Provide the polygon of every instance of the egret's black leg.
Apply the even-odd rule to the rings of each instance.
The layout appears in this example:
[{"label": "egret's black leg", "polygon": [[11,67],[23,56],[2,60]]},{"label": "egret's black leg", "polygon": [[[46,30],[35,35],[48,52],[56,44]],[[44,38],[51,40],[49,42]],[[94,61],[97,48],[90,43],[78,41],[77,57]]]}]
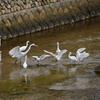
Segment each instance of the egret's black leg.
[{"label": "egret's black leg", "polygon": [[20,59],[20,65],[21,63],[21,57]]},{"label": "egret's black leg", "polygon": [[17,63],[18,59],[15,61],[15,65]]},{"label": "egret's black leg", "polygon": [[40,66],[40,64],[38,60],[37,62],[37,66]]}]

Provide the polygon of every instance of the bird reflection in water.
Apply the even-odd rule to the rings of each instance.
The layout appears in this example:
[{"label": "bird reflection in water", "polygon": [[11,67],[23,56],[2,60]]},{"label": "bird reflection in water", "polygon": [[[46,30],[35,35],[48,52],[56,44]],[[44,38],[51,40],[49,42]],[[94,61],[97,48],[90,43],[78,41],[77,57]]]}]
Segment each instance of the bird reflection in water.
[{"label": "bird reflection in water", "polygon": [[14,69],[10,74],[10,79],[15,80],[15,81],[22,80],[23,79],[23,75],[24,77],[24,82],[29,82],[36,77],[42,75],[46,75],[44,76],[48,75],[52,74],[51,73],[49,69],[47,68],[42,67],[38,67],[33,69],[26,68],[28,69],[18,68]]}]

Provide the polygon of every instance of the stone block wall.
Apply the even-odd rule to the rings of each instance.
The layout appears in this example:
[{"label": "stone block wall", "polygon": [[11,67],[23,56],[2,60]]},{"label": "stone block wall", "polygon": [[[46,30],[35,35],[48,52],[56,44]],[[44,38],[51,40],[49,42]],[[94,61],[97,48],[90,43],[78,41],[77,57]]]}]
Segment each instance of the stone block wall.
[{"label": "stone block wall", "polygon": [[64,0],[0,0],[0,15],[5,14],[6,14],[18,11],[32,8],[40,6],[48,5],[48,4],[62,1]]},{"label": "stone block wall", "polygon": [[[10,39],[8,38],[13,38],[19,36],[21,36],[27,34],[34,33],[34,32],[43,30],[55,27],[62,25],[68,24],[72,24],[74,22],[81,21],[92,17],[99,16],[100,16],[100,0],[67,0],[61,1],[55,0],[56,1],[50,3],[50,1],[54,1],[54,0],[48,0],[49,4],[44,4],[43,6],[39,5],[36,5],[36,2],[40,2],[41,0],[37,0],[34,4],[35,4],[35,6],[30,8],[25,8],[18,11],[13,11],[10,13],[2,13],[0,16],[0,34],[3,40]],[[16,4],[21,0],[15,0],[17,2]],[[22,0],[25,1],[32,1],[30,0]],[[10,1],[15,1],[13,0],[9,0]],[[42,0],[43,1],[48,1],[46,0]],[[5,1],[9,1],[7,0],[5,0]]]}]

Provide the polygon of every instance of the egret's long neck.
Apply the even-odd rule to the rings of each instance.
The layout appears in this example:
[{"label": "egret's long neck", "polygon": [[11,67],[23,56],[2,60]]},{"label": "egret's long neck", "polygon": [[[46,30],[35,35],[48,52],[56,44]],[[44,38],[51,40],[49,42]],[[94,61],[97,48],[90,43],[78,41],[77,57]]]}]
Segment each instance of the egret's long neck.
[{"label": "egret's long neck", "polygon": [[70,51],[68,56],[69,58],[72,53]]},{"label": "egret's long neck", "polygon": [[26,42],[26,47],[28,47],[28,42]]},{"label": "egret's long neck", "polygon": [[23,53],[26,54],[27,54],[31,48],[32,45],[30,45],[28,49]]},{"label": "egret's long neck", "polygon": [[57,43],[57,50],[59,50],[59,43]]}]

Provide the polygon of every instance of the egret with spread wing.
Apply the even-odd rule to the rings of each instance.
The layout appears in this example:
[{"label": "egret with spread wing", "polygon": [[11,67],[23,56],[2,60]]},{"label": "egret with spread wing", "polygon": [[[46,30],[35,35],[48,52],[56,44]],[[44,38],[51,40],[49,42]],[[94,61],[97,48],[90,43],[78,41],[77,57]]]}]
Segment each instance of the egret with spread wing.
[{"label": "egret with spread wing", "polygon": [[80,59],[79,60],[81,61],[89,56],[90,54],[85,52],[85,50],[82,54],[81,52]]},{"label": "egret with spread wing", "polygon": [[[39,47],[33,43],[34,44],[31,44],[25,52],[21,52],[20,50],[20,46],[17,46],[12,49],[9,51],[9,55],[11,55],[13,59],[14,57],[19,59],[24,56],[28,53],[32,46],[34,46]],[[15,64],[17,61],[16,59]]]},{"label": "egret with spread wing", "polygon": [[[76,58],[80,61],[84,60],[83,59],[88,57],[89,55],[89,53],[86,53],[84,50],[87,48],[81,48],[77,50],[76,54]],[[84,51],[84,52],[83,53],[83,51]]]},{"label": "egret with spread wing", "polygon": [[42,55],[40,56],[31,56],[36,59],[37,59],[38,65],[39,63],[39,61],[44,59],[48,57],[50,57],[50,55]]},{"label": "egret with spread wing", "polygon": [[67,52],[67,50],[65,48],[64,50],[60,50],[62,51],[57,54],[55,54],[51,52],[45,50],[43,51],[53,56],[56,60],[60,60],[63,54]]}]

